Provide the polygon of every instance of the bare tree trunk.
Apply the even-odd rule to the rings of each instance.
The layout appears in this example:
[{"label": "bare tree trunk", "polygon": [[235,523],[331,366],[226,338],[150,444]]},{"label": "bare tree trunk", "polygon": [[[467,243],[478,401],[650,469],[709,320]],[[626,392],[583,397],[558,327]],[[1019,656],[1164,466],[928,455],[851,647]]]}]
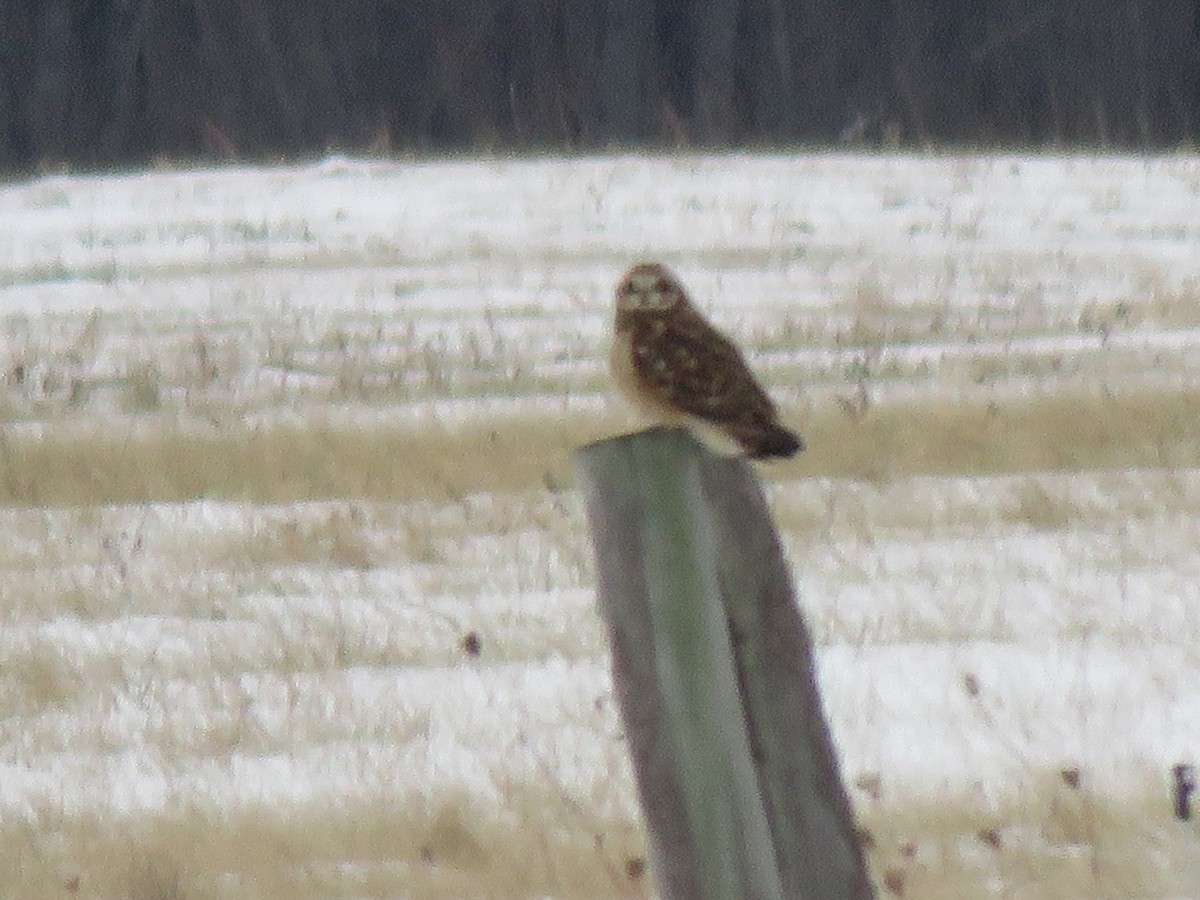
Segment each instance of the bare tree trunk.
[{"label": "bare tree trunk", "polygon": [[604,105],[600,97],[603,80],[603,53],[607,23],[607,6],[594,0],[557,0],[562,8],[562,35],[565,73],[558,115],[560,126],[570,145],[595,146],[602,143],[604,131]]},{"label": "bare tree trunk", "polygon": [[644,139],[649,131],[649,113],[652,89],[653,5],[645,0],[605,0],[604,38],[601,67],[602,79],[599,87],[602,127],[608,140],[617,144],[625,144]]},{"label": "bare tree trunk", "polygon": [[741,0],[698,0],[692,19],[694,72],[692,86],[695,110],[694,133],[703,144],[726,144],[732,138],[735,118],[734,111],[737,29]]},{"label": "bare tree trunk", "polygon": [[73,59],[77,56],[73,44],[70,0],[44,0],[38,15],[30,113],[33,150],[38,163],[53,164],[66,160],[69,139],[68,122],[70,115]]},{"label": "bare tree trunk", "polygon": [[105,14],[100,22],[99,52],[102,58],[97,61],[97,76],[109,99],[107,114],[100,126],[100,153],[105,158],[121,158],[137,145],[139,138],[138,129],[145,123],[141,114],[145,101],[145,55],[152,23],[148,8],[150,0],[136,0],[128,4],[110,3],[104,5]]},{"label": "bare tree trunk", "polygon": [[786,6],[783,0],[763,0],[766,9],[768,26],[766,51],[772,65],[767,71],[770,75],[763,82],[769,86],[774,81],[776,95],[768,106],[771,112],[774,137],[784,142],[790,142],[803,133],[804,123],[799,113],[800,107],[797,101],[794,67],[790,48],[791,38]]},{"label": "bare tree trunk", "polygon": [[0,12],[0,170],[27,164],[25,141],[22,136],[23,120],[18,102],[16,74],[13,69],[14,46],[17,42],[17,36],[6,30],[6,17]]}]

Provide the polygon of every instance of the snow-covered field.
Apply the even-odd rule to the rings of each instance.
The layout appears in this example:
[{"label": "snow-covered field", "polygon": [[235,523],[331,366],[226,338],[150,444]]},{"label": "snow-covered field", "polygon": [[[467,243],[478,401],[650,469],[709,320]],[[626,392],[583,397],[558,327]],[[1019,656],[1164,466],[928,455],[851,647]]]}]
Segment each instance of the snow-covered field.
[{"label": "snow-covered field", "polygon": [[40,178],[0,188],[0,791],[0,894],[6,897],[644,897],[641,825],[607,673],[605,637],[593,606],[590,548],[569,459],[573,447],[632,427],[607,385],[604,357],[612,285],[633,260],[653,256],[674,265],[708,313],[743,343],[810,451],[762,471],[816,638],[827,707],[882,896],[927,898],[1200,897],[1200,825],[1173,819],[1170,767],[1200,758],[1200,159],[818,156],[393,163],[332,160],[304,167]]}]

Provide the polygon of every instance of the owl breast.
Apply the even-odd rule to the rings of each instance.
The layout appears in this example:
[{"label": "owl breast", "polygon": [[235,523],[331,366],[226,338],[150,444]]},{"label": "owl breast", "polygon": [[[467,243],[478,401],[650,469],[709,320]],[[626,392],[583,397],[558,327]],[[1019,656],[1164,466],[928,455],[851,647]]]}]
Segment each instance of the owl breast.
[{"label": "owl breast", "polygon": [[647,425],[674,427],[685,426],[711,450],[722,455],[737,456],[744,450],[722,430],[692,415],[666,401],[660,392],[654,391],[637,369],[633,334],[629,331],[617,330],[610,349],[610,370],[618,389],[630,404],[639,418]]},{"label": "owl breast", "polygon": [[688,417],[658,397],[648,389],[635,364],[633,337],[631,330],[617,330],[610,349],[610,368],[614,381],[622,395],[631,403],[640,415],[653,424],[674,425],[686,424]]}]

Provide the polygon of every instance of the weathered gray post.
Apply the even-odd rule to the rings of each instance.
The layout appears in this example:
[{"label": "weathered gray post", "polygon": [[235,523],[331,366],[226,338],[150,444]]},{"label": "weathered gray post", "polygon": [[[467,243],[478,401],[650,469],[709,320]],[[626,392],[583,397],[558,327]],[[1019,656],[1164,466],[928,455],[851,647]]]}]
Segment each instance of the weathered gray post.
[{"label": "weathered gray post", "polygon": [[801,898],[819,900],[874,897],[815,683],[811,638],[794,604],[789,575],[759,484],[747,462],[712,455],[682,430],[655,429],[587,446],[576,454],[597,561],[599,604],[610,634],[613,675],[649,833],[650,855],[660,894],[665,898]]}]

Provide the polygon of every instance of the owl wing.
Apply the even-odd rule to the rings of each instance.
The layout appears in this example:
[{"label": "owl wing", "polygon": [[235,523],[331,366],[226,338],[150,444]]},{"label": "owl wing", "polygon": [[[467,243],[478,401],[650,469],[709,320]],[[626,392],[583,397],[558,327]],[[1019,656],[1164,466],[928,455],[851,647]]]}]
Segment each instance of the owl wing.
[{"label": "owl wing", "polygon": [[666,405],[703,420],[729,427],[761,427],[774,423],[775,407],[754,377],[737,347],[695,312],[684,310],[670,316],[658,317],[635,326],[631,341],[633,366],[646,391]]}]

